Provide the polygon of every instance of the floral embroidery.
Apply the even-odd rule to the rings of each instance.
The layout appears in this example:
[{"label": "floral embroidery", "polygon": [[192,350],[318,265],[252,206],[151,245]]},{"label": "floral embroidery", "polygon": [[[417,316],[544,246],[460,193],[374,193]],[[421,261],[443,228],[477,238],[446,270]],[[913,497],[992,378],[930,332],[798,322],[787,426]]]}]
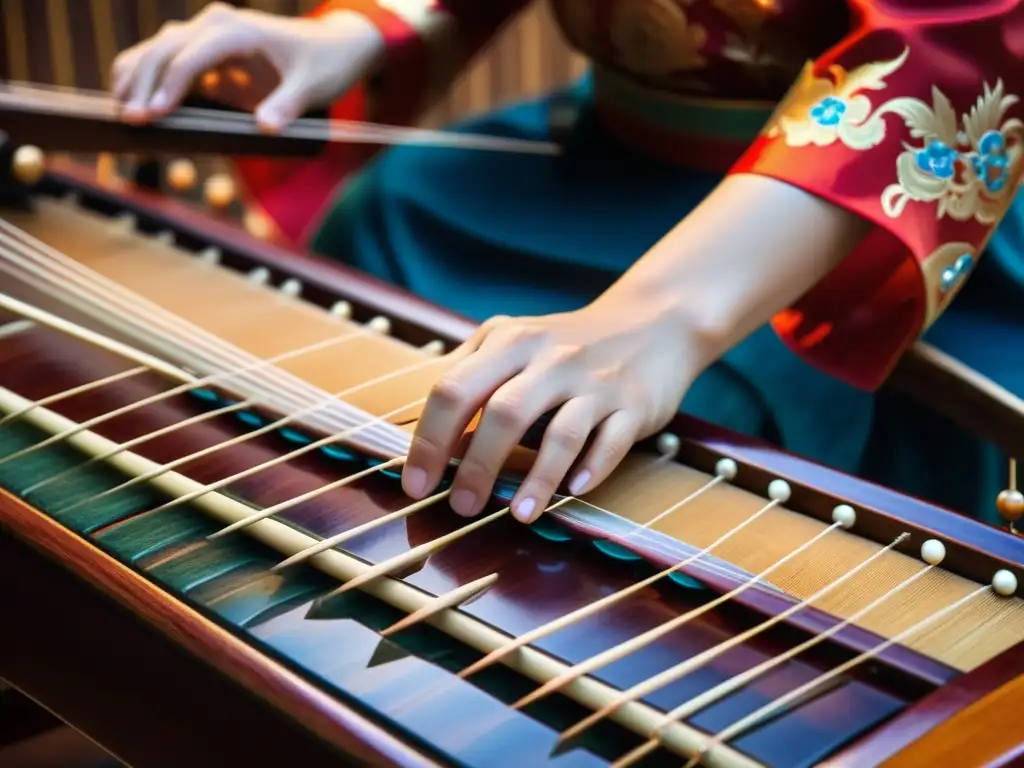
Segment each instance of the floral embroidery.
[{"label": "floral embroidery", "polygon": [[662,76],[703,67],[707,63],[701,52],[708,39],[707,29],[700,25],[690,23],[683,9],[674,0],[619,0],[614,7],[611,25],[611,38],[620,64],[628,71],[649,76]]},{"label": "floral embroidery", "polygon": [[843,100],[830,96],[825,98],[810,110],[810,118],[823,127],[830,127],[839,125],[847,109],[847,105]]},{"label": "floral embroidery", "polygon": [[817,77],[809,63],[767,131],[768,137],[783,136],[788,146],[829,146],[837,141],[854,150],[863,151],[879,145],[885,139],[887,128],[885,117],[894,114],[903,120],[911,139],[896,161],[897,182],[884,189],[880,201],[885,214],[893,218],[900,217],[909,202],[937,203],[937,216],[988,224],[996,222],[1009,200],[1009,186],[1018,168],[1024,148],[1024,121],[1006,118],[1006,112],[1020,100],[1006,93],[1002,81],[984,85],[983,93],[969,112],[959,116],[946,96],[937,88],[932,89],[932,105],[913,97],[895,97],[875,109],[865,91],[886,89],[886,78],[898,70],[908,58],[909,49],[893,60],[866,64],[849,72],[838,66],[829,68],[829,77]]},{"label": "floral embroidery", "polygon": [[963,242],[948,242],[941,245],[923,259],[920,264],[925,287],[924,327],[929,327],[939,316],[965,284],[979,257],[978,251],[969,243]]},{"label": "floral embroidery", "polygon": [[936,177],[945,179],[952,178],[955,173],[957,160],[959,156],[958,152],[941,141],[933,140],[924,148],[915,152],[915,158],[920,169]]},{"label": "floral embroidery", "polygon": [[[1006,94],[1002,80],[993,86],[986,84],[982,94],[969,112],[959,117],[946,97],[937,89],[933,89],[933,106],[916,99],[897,98],[882,106],[878,112],[896,113],[903,118],[918,146],[908,145],[897,161],[897,182],[887,187],[882,196],[882,207],[887,215],[894,218],[902,214],[908,202],[937,203],[937,217],[947,216],[959,221],[974,220],[983,224],[994,224],[1010,201],[1009,179],[1019,166],[1024,142],[1024,122],[1015,118],[1006,119],[1006,112],[1019,101],[1017,96]],[[920,155],[931,152],[935,145],[944,146],[944,161],[929,166],[921,164]]]},{"label": "floral embroidery", "polygon": [[973,256],[970,254],[962,254],[952,266],[946,268],[941,272],[939,284],[940,291],[943,293],[948,293],[959,285],[967,276],[973,263]]},{"label": "floral embroidery", "polygon": [[860,91],[885,89],[885,79],[902,66],[909,52],[905,50],[902,55],[893,61],[868,63],[849,72],[838,66],[830,67],[831,79],[815,76],[812,62],[807,64],[790,92],[779,107],[776,118],[766,131],[769,137],[783,136],[790,147],[829,146],[838,140],[853,149],[866,150],[881,142],[885,133],[885,122],[869,120],[872,116],[872,101]]},{"label": "floral embroidery", "polygon": [[1004,136],[998,131],[990,130],[984,134],[978,144],[978,153],[970,159],[976,176],[986,187],[990,193],[998,193],[1005,188],[1009,174],[1009,157]]}]

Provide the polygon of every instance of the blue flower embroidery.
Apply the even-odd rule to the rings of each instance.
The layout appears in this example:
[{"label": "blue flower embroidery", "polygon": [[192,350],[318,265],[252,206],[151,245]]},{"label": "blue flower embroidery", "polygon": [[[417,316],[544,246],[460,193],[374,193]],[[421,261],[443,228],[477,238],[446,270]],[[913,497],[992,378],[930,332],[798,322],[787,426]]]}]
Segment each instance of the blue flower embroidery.
[{"label": "blue flower embroidery", "polygon": [[932,140],[927,147],[916,152],[916,160],[918,165],[922,170],[942,179],[949,179],[954,177],[956,169],[956,164],[959,154],[956,150],[937,140]]},{"label": "blue flower embroidery", "polygon": [[965,278],[973,263],[973,258],[971,254],[962,254],[953,265],[944,269],[941,274],[940,279],[940,292],[947,293],[957,286]]},{"label": "blue flower embroidery", "polygon": [[971,155],[971,162],[975,173],[978,178],[991,193],[997,193],[1004,189],[1008,179],[1009,167],[1009,162],[1006,151],[1005,137],[998,131],[990,130],[983,135],[978,145],[978,153]]},{"label": "blue flower embroidery", "polygon": [[839,125],[847,109],[846,103],[841,99],[831,96],[827,96],[810,110],[810,117],[818,124],[825,127],[833,127]]}]

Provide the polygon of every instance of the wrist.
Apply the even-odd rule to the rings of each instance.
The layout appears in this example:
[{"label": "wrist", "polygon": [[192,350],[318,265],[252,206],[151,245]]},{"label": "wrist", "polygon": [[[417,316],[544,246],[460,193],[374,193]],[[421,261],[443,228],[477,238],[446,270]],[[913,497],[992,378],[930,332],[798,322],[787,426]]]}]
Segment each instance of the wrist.
[{"label": "wrist", "polygon": [[642,283],[638,280],[630,280],[628,274],[591,304],[596,310],[630,318],[631,322],[658,330],[671,339],[686,360],[687,366],[697,375],[728,350],[728,330],[710,314],[701,311],[699,304],[687,299],[686,292],[662,283]]}]

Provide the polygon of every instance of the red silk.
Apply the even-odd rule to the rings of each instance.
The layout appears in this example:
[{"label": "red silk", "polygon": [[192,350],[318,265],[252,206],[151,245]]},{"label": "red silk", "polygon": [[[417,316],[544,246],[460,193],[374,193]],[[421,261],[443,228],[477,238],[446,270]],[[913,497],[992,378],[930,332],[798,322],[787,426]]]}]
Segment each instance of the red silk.
[{"label": "red silk", "polygon": [[[774,320],[774,327],[788,345],[816,366],[861,388],[879,387],[905,349],[944,308],[966,277],[944,291],[943,270],[935,260],[954,257],[958,249],[973,256],[973,266],[1009,202],[1020,176],[1019,164],[1011,161],[1004,189],[986,196],[989,220],[979,221],[967,205],[967,216],[940,215],[941,200],[914,200],[912,196],[898,216],[885,209],[883,193],[903,180],[897,170],[901,155],[923,146],[928,137],[914,136],[899,108],[884,114],[885,138],[872,148],[852,148],[839,139],[825,145],[789,146],[785,133],[761,136],[732,171],[761,174],[788,182],[877,224],[877,231],[805,297]],[[828,70],[837,65],[848,73],[873,62],[893,61],[906,51],[906,62],[885,77],[883,87],[858,91],[870,99],[872,112],[897,98],[915,98],[941,116],[931,125],[949,125],[935,102],[947,98],[959,130],[964,131],[964,118],[1000,80],[1011,97],[1024,83],[1024,4],[1019,0],[931,0],[850,0],[851,9],[858,13],[859,25],[845,40],[814,63],[814,75],[834,81]],[[986,129],[997,132],[1010,119],[1024,117],[1020,103],[1014,103],[998,121],[977,121]],[[954,172],[957,180],[967,179],[970,146],[963,145]],[[1014,131],[1006,141],[1019,144],[1020,136]],[[914,168],[904,174],[913,182]],[[922,187],[906,182],[915,191]]]}]

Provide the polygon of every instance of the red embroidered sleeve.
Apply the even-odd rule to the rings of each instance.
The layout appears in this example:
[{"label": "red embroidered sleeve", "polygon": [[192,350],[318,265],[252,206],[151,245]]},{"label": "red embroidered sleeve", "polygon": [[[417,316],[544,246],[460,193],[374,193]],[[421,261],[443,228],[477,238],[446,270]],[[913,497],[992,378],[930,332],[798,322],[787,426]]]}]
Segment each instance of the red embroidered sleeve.
[{"label": "red embroidered sleeve", "polygon": [[797,304],[774,318],[773,326],[787,344],[811,363],[856,386],[871,390],[882,383],[905,349],[937,319],[966,280],[1009,205],[1020,180],[1024,113],[1015,92],[1024,80],[1024,2],[1018,0],[848,0],[859,16],[859,26],[845,41],[806,68],[757,141],[731,172],[767,175],[799,187],[861,216],[876,225],[865,241]]},{"label": "red embroidered sleeve", "polygon": [[[379,28],[386,46],[380,70],[367,82],[360,83],[335,104],[330,111],[331,118],[399,125],[413,124],[435,103],[471,59],[513,15],[527,5],[531,0],[326,0],[309,15],[318,16],[337,11],[352,11],[362,14]],[[337,188],[381,148],[340,143],[329,146],[319,158],[301,161],[248,158],[234,163],[249,205],[271,221],[276,235],[292,242],[304,243],[313,232],[335,196]]]}]

